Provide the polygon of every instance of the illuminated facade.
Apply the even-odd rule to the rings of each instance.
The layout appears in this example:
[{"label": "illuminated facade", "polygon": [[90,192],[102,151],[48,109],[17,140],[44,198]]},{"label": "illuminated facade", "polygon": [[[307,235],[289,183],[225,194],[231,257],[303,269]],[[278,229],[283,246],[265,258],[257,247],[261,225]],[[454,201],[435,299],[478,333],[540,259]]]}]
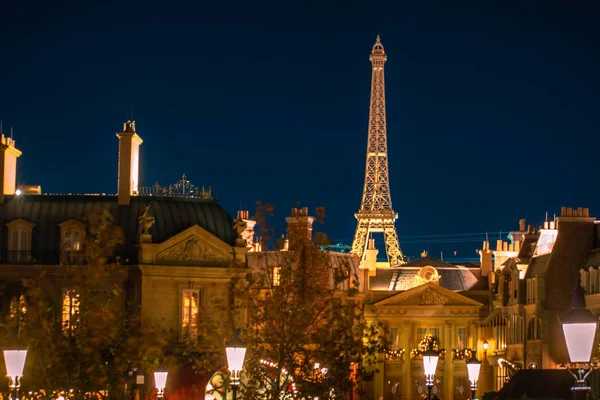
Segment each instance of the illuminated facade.
[{"label": "illuminated facade", "polygon": [[[232,323],[239,327],[243,320],[225,318],[230,300],[232,283],[245,278],[247,253],[253,240],[253,222],[247,219],[249,213],[242,211],[236,221],[210,196],[210,189],[197,189],[184,178],[175,184],[150,190],[139,185],[139,154],[142,141],[136,130],[134,121],[126,121],[122,132],[117,133],[119,144],[117,195],[43,195],[39,186],[16,191],[16,158],[22,155],[11,138],[2,137],[0,145],[3,165],[0,200],[0,312],[22,320],[26,309],[22,279],[34,276],[40,266],[45,269],[49,304],[64,336],[76,335],[79,319],[80,296],[70,277],[70,272],[86,263],[85,248],[87,231],[86,220],[92,213],[108,212],[124,233],[125,244],[116,250],[121,263],[129,272],[124,281],[115,281],[123,287],[123,306],[131,315],[153,319],[175,335],[171,347],[175,352],[192,346],[195,351],[223,351],[200,337],[200,327],[209,320],[221,325],[219,332],[228,332]],[[171,399],[186,398],[185,387],[176,387]],[[207,377],[197,375],[195,384],[206,385]]]},{"label": "illuminated facade", "polygon": [[[381,362],[376,373],[371,380],[363,381],[363,387],[368,395],[367,399],[395,400],[400,399],[422,399],[426,392],[422,357],[419,352],[421,343],[425,337],[432,337],[439,349],[445,350],[438,364],[433,392],[440,398],[469,399],[470,395],[466,362],[470,349],[477,349],[480,342],[480,323],[489,306],[489,295],[487,278],[478,265],[455,265],[430,257],[424,252],[421,258],[407,263],[397,268],[379,268],[371,269],[363,262],[363,274],[366,287],[364,301],[367,321],[384,323],[387,328],[387,349],[381,356]],[[481,383],[482,390],[490,386],[484,379]],[[367,261],[376,256],[376,250],[367,256]]]},{"label": "illuminated facade", "polygon": [[539,228],[525,227],[525,220],[520,221],[519,230],[510,233],[508,242],[498,240],[495,251],[490,250],[487,242],[481,252],[482,267],[494,271],[489,275],[492,305],[490,313],[481,323],[480,337],[489,344],[487,353],[492,368],[490,372],[495,391],[501,389],[518,369],[554,369],[569,362],[563,334],[557,319],[571,307],[571,291],[579,277],[586,291],[589,308],[596,313],[600,312],[600,305],[595,275],[600,262],[600,233],[598,221],[589,215],[588,209],[580,208],[574,209],[563,207],[559,216],[545,223]]},{"label": "illuminated facade", "polygon": [[[250,268],[266,272],[276,286],[280,281],[281,266],[279,255],[289,250],[298,237],[312,239],[312,225],[314,218],[309,216],[307,208],[297,209],[287,218],[289,239],[280,251],[261,251],[260,244],[254,241],[254,223],[246,210],[239,211],[235,220],[211,197],[211,190],[194,186],[184,177],[174,185],[145,187],[138,185],[140,138],[132,121],[127,121],[119,134],[118,194],[114,195],[50,195],[32,191],[17,193],[12,183],[16,176],[7,176],[9,183],[0,200],[0,245],[0,304],[2,313],[19,319],[26,311],[22,279],[34,276],[39,267],[45,268],[48,285],[49,304],[64,336],[76,335],[80,317],[80,294],[70,278],[70,272],[86,264],[87,217],[96,212],[108,212],[124,233],[125,244],[115,251],[122,265],[129,271],[124,281],[115,282],[123,287],[123,306],[130,316],[153,320],[173,334],[170,350],[181,355],[187,352],[221,354],[221,363],[214,368],[219,371],[226,366],[223,343],[231,329],[243,327],[246,321],[244,312],[231,312],[230,305],[235,303],[233,287],[245,281]],[[197,375],[185,356],[181,356],[181,366],[169,396],[173,400],[190,398],[194,388],[205,388],[214,371],[204,375]],[[339,289],[348,289],[352,276],[358,275],[358,262],[353,254],[330,253],[332,264],[348,266],[347,279]],[[13,156],[22,154],[14,146],[14,141],[6,139],[4,153]],[[7,171],[17,172],[9,156]],[[329,282],[329,277],[321,277],[323,282]]]}]

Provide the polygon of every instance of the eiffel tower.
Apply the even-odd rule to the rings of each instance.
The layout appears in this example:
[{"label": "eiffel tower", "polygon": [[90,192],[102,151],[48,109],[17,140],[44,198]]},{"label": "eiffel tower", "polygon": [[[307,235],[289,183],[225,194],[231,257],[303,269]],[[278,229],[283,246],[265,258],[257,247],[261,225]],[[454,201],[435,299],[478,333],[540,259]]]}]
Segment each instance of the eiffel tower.
[{"label": "eiffel tower", "polygon": [[370,234],[374,232],[383,232],[388,260],[391,266],[399,265],[405,263],[403,254],[399,246],[398,239],[394,223],[397,215],[392,208],[389,185],[389,177],[387,152],[386,114],[384,80],[384,65],[387,59],[384,48],[378,35],[371,52],[370,59],[372,66],[372,77],[369,124],[365,179],[361,207],[359,212],[354,215],[358,221],[351,251],[363,259]]}]

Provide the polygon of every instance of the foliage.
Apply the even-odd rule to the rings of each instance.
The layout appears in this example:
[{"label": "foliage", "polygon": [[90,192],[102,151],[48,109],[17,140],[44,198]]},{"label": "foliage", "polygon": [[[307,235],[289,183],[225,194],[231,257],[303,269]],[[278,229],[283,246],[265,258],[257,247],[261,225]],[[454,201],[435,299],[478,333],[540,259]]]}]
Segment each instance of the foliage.
[{"label": "foliage", "polygon": [[[56,390],[70,392],[69,398],[81,398],[92,393],[102,397],[123,398],[126,377],[132,368],[142,368],[148,376],[163,356],[163,350],[167,344],[165,333],[149,321],[141,321],[128,313],[126,288],[131,286],[129,267],[114,255],[117,248],[123,243],[124,234],[114,223],[108,213],[97,213],[88,218],[85,246],[85,264],[60,267],[38,267],[34,277],[24,281],[26,307],[17,315],[9,315],[1,330],[4,342],[19,342],[28,347],[28,352],[23,384],[25,389],[45,389],[49,393]],[[68,292],[73,300],[72,306],[64,307],[63,296]]]},{"label": "foliage", "polygon": [[[299,238],[290,242],[290,251],[272,251],[256,255],[257,265],[249,265],[251,272],[248,278],[248,285],[236,294],[242,297],[247,308],[248,324],[244,338],[249,345],[244,366],[246,378],[241,389],[245,399],[278,399],[313,398],[327,399],[341,398],[357,388],[356,383],[363,375],[373,373],[383,347],[383,338],[380,326],[367,324],[362,315],[362,300],[357,288],[359,279],[351,267],[351,255],[337,255],[321,250],[311,240]],[[266,216],[272,213],[273,207],[260,204],[258,215]]]}]

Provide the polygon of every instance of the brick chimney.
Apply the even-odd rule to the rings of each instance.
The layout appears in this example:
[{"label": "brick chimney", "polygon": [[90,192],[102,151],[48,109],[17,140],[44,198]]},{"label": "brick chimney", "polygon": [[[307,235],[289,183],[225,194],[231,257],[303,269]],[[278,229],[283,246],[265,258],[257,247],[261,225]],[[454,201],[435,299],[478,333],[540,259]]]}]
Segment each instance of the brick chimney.
[{"label": "brick chimney", "polygon": [[246,240],[247,245],[245,246],[249,249],[253,249],[254,237],[254,228],[256,224],[256,221],[249,219],[249,210],[238,210],[237,215],[238,219],[243,220],[246,224],[246,228],[242,234],[242,238]]},{"label": "brick chimney", "polygon": [[289,248],[292,250],[298,246],[303,240],[307,240],[312,241],[312,234],[314,218],[308,215],[308,207],[301,208],[292,208],[290,216],[285,218],[288,225],[287,229],[289,242]]},{"label": "brick chimney", "polygon": [[376,249],[374,239],[370,238],[368,240],[367,247],[365,251],[365,256],[360,266],[361,267],[369,270],[368,276],[375,276],[376,274],[377,260],[378,250]]},{"label": "brick chimney", "polygon": [[4,195],[13,195],[16,191],[16,176],[17,158],[21,156],[22,152],[15,147],[15,142],[12,138],[6,137],[2,133],[0,136],[0,160],[1,164],[0,173],[0,204],[4,204]]},{"label": "brick chimney", "polygon": [[481,274],[483,276],[489,276],[492,270],[493,265],[492,261],[493,251],[490,250],[490,244],[488,240],[484,240],[482,248],[479,252],[480,256],[480,260]]},{"label": "brick chimney", "polygon": [[143,141],[137,134],[135,128],[135,121],[129,119],[124,125],[123,131],[116,134],[119,139],[118,179],[118,205],[130,205],[131,195],[138,195],[139,175],[139,148]]}]

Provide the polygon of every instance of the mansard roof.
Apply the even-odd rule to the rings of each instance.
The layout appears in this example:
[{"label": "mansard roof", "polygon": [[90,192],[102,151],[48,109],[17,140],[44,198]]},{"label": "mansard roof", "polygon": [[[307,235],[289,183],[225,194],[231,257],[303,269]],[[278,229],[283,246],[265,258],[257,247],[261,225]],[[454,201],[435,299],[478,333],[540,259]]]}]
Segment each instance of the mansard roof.
[{"label": "mansard roof", "polygon": [[431,257],[424,257],[413,261],[398,267],[385,269],[381,268],[376,270],[376,275],[369,277],[369,288],[372,290],[407,290],[413,287],[414,283],[414,277],[422,267],[433,266],[438,272],[440,276],[440,286],[453,291],[480,290],[487,290],[487,278],[482,276],[479,268],[468,268],[464,266],[447,263],[441,260]]},{"label": "mansard roof", "polygon": [[532,258],[528,266],[526,271],[525,278],[530,278],[538,276],[543,276],[547,265],[551,255],[550,253]]},{"label": "mansard roof", "polygon": [[597,268],[600,264],[600,248],[597,248],[590,251],[587,256],[583,267],[585,269],[587,269],[591,267]]},{"label": "mansard roof", "polygon": [[138,217],[142,215],[145,209],[150,205],[149,214],[155,218],[155,222],[149,231],[155,243],[159,243],[194,225],[198,225],[228,244],[232,244],[236,236],[232,226],[233,218],[213,199],[205,199],[174,197],[142,196],[132,196],[130,206],[118,206],[117,196],[93,195],[23,195],[19,196],[6,196],[4,204],[0,205],[0,242],[3,250],[8,247],[6,223],[20,218],[35,223],[32,237],[31,250],[37,261],[44,264],[57,264],[60,245],[60,224],[71,219],[83,222],[91,213],[107,211],[114,217],[115,223],[123,229],[126,238],[125,249],[126,256],[133,262],[137,262],[137,250],[135,246],[138,242]]}]

